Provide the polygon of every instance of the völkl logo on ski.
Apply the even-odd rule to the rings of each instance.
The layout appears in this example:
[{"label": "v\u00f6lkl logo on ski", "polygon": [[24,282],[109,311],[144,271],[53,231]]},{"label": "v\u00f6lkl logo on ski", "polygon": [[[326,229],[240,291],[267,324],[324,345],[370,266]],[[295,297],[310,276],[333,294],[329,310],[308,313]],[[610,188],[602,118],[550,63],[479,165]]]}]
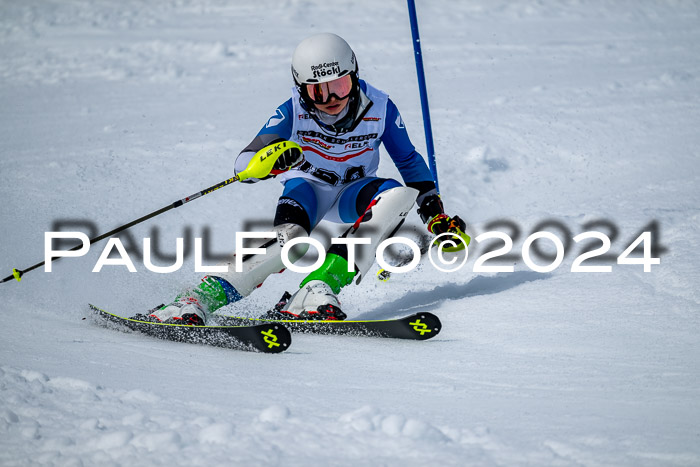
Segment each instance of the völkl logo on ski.
[{"label": "v\u00f6lkl logo on ski", "polygon": [[268,330],[261,331],[261,333],[264,337],[264,341],[268,346],[268,348],[278,347],[281,345],[276,341],[278,340],[272,329],[268,329]]},{"label": "v\u00f6lkl logo on ski", "polygon": [[416,321],[412,322],[409,323],[418,334],[419,332],[421,336],[425,334],[425,333],[429,333],[432,332],[425,323],[421,322],[420,319],[416,319]]}]

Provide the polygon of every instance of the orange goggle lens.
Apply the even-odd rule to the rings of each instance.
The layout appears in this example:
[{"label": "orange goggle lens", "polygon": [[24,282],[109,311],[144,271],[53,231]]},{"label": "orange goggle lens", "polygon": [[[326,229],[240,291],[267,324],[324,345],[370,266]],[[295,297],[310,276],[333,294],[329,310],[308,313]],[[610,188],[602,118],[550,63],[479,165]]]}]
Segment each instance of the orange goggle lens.
[{"label": "orange goggle lens", "polygon": [[347,98],[351,93],[353,85],[352,77],[349,74],[333,81],[315,84],[306,84],[306,90],[309,96],[314,103],[324,104],[329,102],[330,98],[333,96],[340,100]]}]

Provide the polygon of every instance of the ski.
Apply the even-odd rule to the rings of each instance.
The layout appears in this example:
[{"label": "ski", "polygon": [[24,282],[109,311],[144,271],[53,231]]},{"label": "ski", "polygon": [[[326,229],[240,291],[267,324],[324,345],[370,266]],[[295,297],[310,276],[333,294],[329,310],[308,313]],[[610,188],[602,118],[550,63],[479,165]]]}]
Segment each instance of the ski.
[{"label": "ski", "polygon": [[437,316],[428,312],[422,312],[400,318],[381,320],[355,320],[333,321],[301,320],[279,320],[260,318],[250,318],[221,315],[216,315],[223,323],[239,325],[258,323],[282,323],[292,331],[309,333],[391,338],[417,340],[425,340],[435,337],[441,331],[441,322]]},{"label": "ski", "polygon": [[197,326],[173,324],[156,323],[123,317],[106,311],[94,305],[88,304],[98,320],[115,325],[122,329],[127,329],[139,332],[152,337],[179,342],[210,345],[219,347],[243,350],[255,350],[266,353],[279,353],[288,349],[291,344],[291,335],[285,324],[278,322],[254,323],[247,322],[235,325],[211,326]]}]

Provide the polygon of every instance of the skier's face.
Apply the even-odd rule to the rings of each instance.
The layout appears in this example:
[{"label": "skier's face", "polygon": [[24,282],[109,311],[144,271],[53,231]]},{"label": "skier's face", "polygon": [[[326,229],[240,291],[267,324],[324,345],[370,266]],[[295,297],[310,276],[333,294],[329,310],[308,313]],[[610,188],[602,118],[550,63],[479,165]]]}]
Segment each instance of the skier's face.
[{"label": "skier's face", "polygon": [[338,99],[333,95],[328,102],[324,104],[314,103],[315,107],[319,110],[327,114],[332,115],[337,115],[343,111],[347,105],[349,100],[349,96],[347,96],[343,99]]}]

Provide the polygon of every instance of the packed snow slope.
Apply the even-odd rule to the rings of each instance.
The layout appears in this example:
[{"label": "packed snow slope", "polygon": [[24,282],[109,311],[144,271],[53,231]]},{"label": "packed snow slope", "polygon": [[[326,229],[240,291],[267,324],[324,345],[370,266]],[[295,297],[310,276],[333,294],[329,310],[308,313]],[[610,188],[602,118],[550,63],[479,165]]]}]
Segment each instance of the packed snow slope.
[{"label": "packed snow slope", "polygon": [[[0,465],[700,465],[700,235],[700,7],[695,1],[418,1],[418,9],[442,196],[448,213],[466,218],[472,236],[498,229],[514,239],[510,259],[486,261],[485,266],[515,266],[512,272],[473,271],[488,242],[474,242],[464,269],[444,274],[425,260],[418,269],[381,283],[371,276],[340,294],[350,318],[385,318],[427,309],[439,315],[444,327],[438,338],[423,342],[295,334],[290,350],[276,356],[167,342],[99,327],[89,317],[88,302],[125,315],[153,307],[200,280],[191,253],[177,274],[148,272],[140,254],[131,254],[137,273],[115,265],[91,272],[106,242],[95,245],[85,257],[62,259],[49,274],[40,269],[0,286]],[[44,234],[62,220],[90,221],[102,233],[232,176],[233,159],[291,92],[290,59],[295,44],[312,33],[331,31],[345,37],[357,52],[362,77],[391,94],[418,149],[426,154],[406,4],[402,1],[153,1],[1,0],[0,19],[0,278],[44,259]],[[144,237],[158,238],[160,251],[174,255],[176,237],[205,237],[210,252],[222,255],[233,249],[235,232],[269,227],[281,187],[274,179],[252,186],[232,185],[130,230],[131,240],[140,248]],[[521,248],[530,233],[547,230],[569,247],[561,264],[548,273],[536,272],[522,260]],[[246,301],[221,310],[228,314],[259,313],[300,282],[302,274],[274,275]],[[583,248],[599,248],[601,240],[573,241],[574,236],[593,229],[611,238],[608,261],[587,260],[583,266],[612,266],[611,272],[574,273],[570,269]],[[615,260],[643,230],[651,231],[659,263],[645,273],[642,265],[616,264]],[[399,174],[385,155],[379,173],[392,178]],[[552,240],[534,244],[547,255],[554,252]],[[533,256],[535,263],[545,267],[552,259]],[[410,213],[410,224],[423,229],[416,214]]]}]

